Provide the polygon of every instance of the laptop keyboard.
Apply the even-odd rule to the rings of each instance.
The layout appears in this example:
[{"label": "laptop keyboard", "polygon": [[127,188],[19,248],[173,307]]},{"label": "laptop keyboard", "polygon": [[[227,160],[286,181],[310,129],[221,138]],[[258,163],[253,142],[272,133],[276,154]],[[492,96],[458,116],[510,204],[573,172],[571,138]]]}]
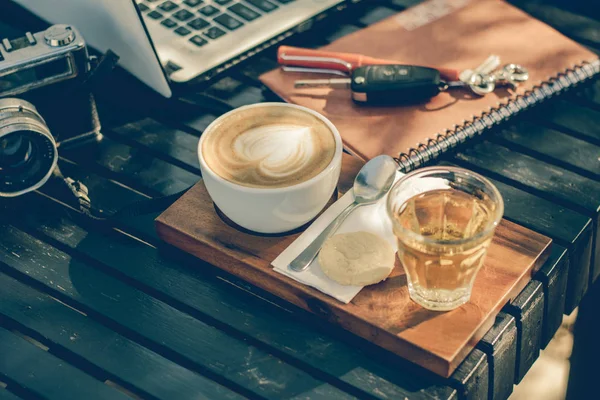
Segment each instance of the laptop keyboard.
[{"label": "laptop keyboard", "polygon": [[196,46],[201,47],[225,35],[229,32],[236,30],[268,13],[273,11],[282,6],[291,3],[296,0],[151,0],[136,0],[138,6],[144,17],[159,21],[163,28],[172,31],[175,36],[188,37],[190,42]]}]

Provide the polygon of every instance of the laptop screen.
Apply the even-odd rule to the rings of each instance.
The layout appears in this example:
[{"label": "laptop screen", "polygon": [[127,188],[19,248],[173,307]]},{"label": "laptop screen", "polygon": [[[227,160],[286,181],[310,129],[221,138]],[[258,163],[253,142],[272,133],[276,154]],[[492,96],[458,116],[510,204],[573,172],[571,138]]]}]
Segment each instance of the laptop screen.
[{"label": "laptop screen", "polygon": [[83,34],[84,38],[89,45],[101,52],[110,49],[120,57],[119,64],[121,66],[146,84],[165,97],[171,97],[172,93],[168,81],[134,0],[13,0],[41,18],[52,24],[70,24],[74,26]]}]

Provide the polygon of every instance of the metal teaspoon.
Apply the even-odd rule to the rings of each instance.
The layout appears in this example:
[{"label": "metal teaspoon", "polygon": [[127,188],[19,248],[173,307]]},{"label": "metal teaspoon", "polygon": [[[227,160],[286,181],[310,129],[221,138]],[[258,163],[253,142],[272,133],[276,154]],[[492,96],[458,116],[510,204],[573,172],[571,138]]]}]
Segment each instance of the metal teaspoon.
[{"label": "metal teaspoon", "polygon": [[315,238],[311,244],[307,247],[289,264],[289,268],[295,272],[299,272],[305,270],[317,255],[326,239],[333,234],[350,213],[357,207],[374,203],[383,197],[389,190],[393,183],[398,166],[392,157],[385,155],[380,155],[367,162],[360,170],[355,179],[353,187],[354,197],[354,201],[346,208]]}]

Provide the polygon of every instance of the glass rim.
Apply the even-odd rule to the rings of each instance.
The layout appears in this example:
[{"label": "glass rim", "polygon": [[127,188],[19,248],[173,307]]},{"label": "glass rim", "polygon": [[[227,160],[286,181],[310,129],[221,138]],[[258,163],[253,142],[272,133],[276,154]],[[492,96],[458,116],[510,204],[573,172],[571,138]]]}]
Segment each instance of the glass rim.
[{"label": "glass rim", "polygon": [[[405,235],[419,242],[436,245],[460,245],[476,241],[488,235],[495,230],[503,216],[504,210],[504,201],[499,191],[493,183],[478,173],[460,167],[444,166],[433,166],[419,169],[411,172],[400,178],[392,187],[389,192],[386,202],[386,210],[388,215],[391,220],[393,228],[399,230]],[[392,205],[393,200],[391,194],[396,189],[401,185],[414,178],[422,178],[432,173],[452,172],[456,174],[465,175],[474,178],[482,183],[489,188],[493,195],[497,198],[495,211],[492,219],[488,222],[483,230],[475,235],[467,238],[447,240],[438,240],[430,238],[414,232],[403,227],[395,221]],[[412,196],[401,204],[405,204]]]}]

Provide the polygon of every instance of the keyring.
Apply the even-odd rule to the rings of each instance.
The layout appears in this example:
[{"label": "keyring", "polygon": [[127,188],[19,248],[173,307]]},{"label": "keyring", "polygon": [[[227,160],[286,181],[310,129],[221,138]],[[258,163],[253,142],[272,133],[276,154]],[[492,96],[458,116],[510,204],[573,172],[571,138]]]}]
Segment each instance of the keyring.
[{"label": "keyring", "polygon": [[495,80],[492,76],[479,73],[473,73],[470,78],[468,84],[471,90],[476,94],[480,96],[484,96],[494,91],[495,87]]}]

